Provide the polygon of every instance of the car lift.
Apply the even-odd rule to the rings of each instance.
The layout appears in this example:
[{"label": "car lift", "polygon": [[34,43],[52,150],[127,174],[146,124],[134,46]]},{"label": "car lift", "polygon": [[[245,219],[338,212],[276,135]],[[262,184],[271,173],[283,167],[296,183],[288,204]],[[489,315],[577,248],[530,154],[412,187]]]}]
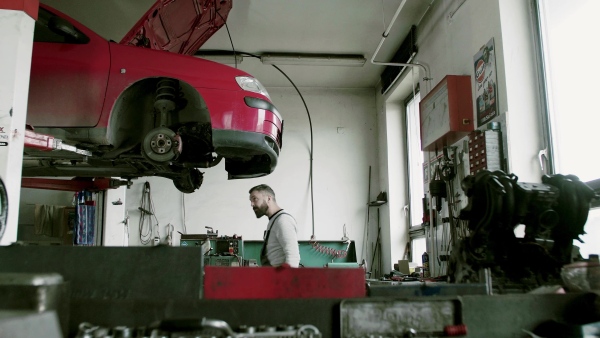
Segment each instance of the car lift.
[{"label": "car lift", "polygon": [[[83,190],[96,191],[119,188],[121,186],[131,186],[131,181],[107,178],[75,178],[70,180],[32,178],[22,178],[21,188],[32,188],[52,190],[71,191],[79,191]],[[74,146],[63,143],[62,140],[49,135],[37,133],[31,130],[25,130],[24,147],[33,148],[44,151],[55,151],[60,150],[73,152],[85,156],[92,156],[91,151],[78,148]]]},{"label": "car lift", "polygon": [[31,130],[25,130],[24,146],[29,148],[33,148],[45,151],[49,151],[62,150],[74,152],[81,155],[87,156],[91,156],[92,154],[90,151],[77,148],[77,147],[65,144],[61,140],[49,135],[41,134],[35,132]]}]

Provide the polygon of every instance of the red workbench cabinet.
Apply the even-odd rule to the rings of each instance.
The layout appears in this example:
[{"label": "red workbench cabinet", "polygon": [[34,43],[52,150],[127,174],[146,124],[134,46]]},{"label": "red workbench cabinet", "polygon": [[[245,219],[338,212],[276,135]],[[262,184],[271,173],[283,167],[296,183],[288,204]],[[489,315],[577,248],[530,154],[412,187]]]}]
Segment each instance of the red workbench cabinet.
[{"label": "red workbench cabinet", "polygon": [[262,299],[305,298],[357,298],[366,296],[366,287],[365,274],[363,268],[284,268],[262,267],[228,267],[206,266],[204,278],[204,299]]}]

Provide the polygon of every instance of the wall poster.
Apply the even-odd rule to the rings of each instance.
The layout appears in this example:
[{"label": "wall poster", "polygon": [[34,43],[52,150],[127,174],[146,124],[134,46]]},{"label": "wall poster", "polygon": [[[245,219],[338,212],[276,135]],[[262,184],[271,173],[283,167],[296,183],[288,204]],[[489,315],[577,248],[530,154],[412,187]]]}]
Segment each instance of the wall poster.
[{"label": "wall poster", "polygon": [[480,50],[474,55],[475,84],[475,88],[477,120],[477,127],[484,125],[498,115],[496,86],[497,80],[496,72],[494,38],[493,37],[486,45],[482,46]]}]

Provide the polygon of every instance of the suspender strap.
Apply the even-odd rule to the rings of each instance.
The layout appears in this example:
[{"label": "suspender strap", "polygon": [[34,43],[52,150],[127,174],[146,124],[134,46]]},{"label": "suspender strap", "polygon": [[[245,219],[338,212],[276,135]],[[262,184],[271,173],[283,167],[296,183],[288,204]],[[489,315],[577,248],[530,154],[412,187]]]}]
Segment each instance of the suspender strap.
[{"label": "suspender strap", "polygon": [[267,257],[267,249],[266,249],[271,230],[275,224],[275,222],[279,216],[283,215],[284,214],[289,214],[284,211],[280,211],[275,217],[271,223],[271,225],[267,231],[266,230],[266,235],[264,241],[261,251],[260,259],[261,261],[261,266],[270,266],[270,264]]}]

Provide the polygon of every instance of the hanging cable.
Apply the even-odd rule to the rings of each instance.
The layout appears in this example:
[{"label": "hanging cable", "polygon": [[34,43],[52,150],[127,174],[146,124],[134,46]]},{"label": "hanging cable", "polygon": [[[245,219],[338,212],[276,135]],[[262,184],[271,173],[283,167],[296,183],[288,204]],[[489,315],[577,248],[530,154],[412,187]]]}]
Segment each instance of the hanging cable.
[{"label": "hanging cable", "polygon": [[153,202],[151,196],[151,190],[150,183],[146,181],[143,186],[143,190],[139,209],[141,213],[139,224],[139,231],[140,241],[142,245],[147,245],[151,243],[153,238],[153,234],[152,217],[154,217],[155,223],[158,227],[158,220],[155,215],[154,210]]},{"label": "hanging cable", "polygon": [[129,218],[128,211],[126,211],[125,219],[121,222],[124,224],[124,230],[123,245],[124,247],[129,246]]},{"label": "hanging cable", "polygon": [[[288,75],[275,65],[271,65],[284,75],[293,86],[296,90],[300,97],[303,103],[306,110],[309,121],[310,131],[310,148],[309,152],[310,160],[309,176],[311,199],[311,207],[312,229],[312,234],[311,238],[314,238],[315,233],[314,210],[313,182],[313,135],[312,124],[309,110],[305,101],[301,93],[297,87],[291,79],[287,76]],[[225,25],[230,41],[232,48],[234,59],[235,64],[235,68],[237,68],[237,64],[236,51],[232,39],[227,23],[216,9],[216,0],[214,2],[216,12],[219,16],[224,21]],[[242,55],[246,55],[260,59],[261,57],[257,55],[249,53],[241,52]],[[185,228],[184,229],[184,233],[186,233]],[[185,219],[184,222],[185,225]]]},{"label": "hanging cable", "polygon": [[215,11],[216,13],[224,22],[228,36],[229,37],[232,48],[234,58],[235,68],[238,68],[236,53],[230,32],[226,21],[219,12],[216,8],[216,0],[214,1]]},{"label": "hanging cable", "polygon": [[[311,206],[312,233],[311,238],[314,238],[315,232],[314,209],[313,168],[313,131],[311,118],[309,109],[303,96],[296,85],[291,79],[285,72],[275,65],[271,65],[276,69],[290,82],[297,92],[301,99],[305,108],[307,115],[309,123],[310,134],[309,165],[309,180],[310,184]],[[262,59],[260,55],[250,53],[241,51],[238,51],[237,54],[253,57],[258,59]],[[232,41],[230,36],[230,38],[232,49],[234,52],[234,59],[236,52]],[[236,60],[236,69],[237,67],[237,58]]]},{"label": "hanging cable", "polygon": [[314,238],[315,231],[314,212],[313,182],[313,131],[310,113],[306,103],[301,93],[293,81],[288,77],[286,73],[281,70],[280,68],[275,65],[271,65],[283,74],[293,86],[296,90],[300,97],[303,103],[307,113],[309,123],[310,131],[310,147],[309,152],[310,160],[309,179],[310,183],[311,203],[312,227],[312,238]]},{"label": "hanging cable", "polygon": [[185,197],[185,193],[180,194],[182,195],[182,226],[183,234],[187,234],[186,220],[186,216]]},{"label": "hanging cable", "polygon": [[8,207],[8,195],[6,187],[2,179],[0,177],[0,239],[2,238],[7,226]]},{"label": "hanging cable", "polygon": [[[311,209],[312,229],[312,234],[311,238],[315,238],[315,205],[313,191],[313,179],[312,175],[313,171],[313,139],[312,122],[310,116],[310,112],[302,94],[294,82],[285,72],[275,65],[271,65],[276,69],[288,79],[300,97],[304,106],[306,110],[306,114],[308,117],[308,122],[310,129],[310,147],[309,151],[310,161],[310,166],[308,175],[308,179],[310,183],[310,205]],[[215,12],[225,21],[225,29],[227,29],[227,34],[229,37],[229,42],[231,42],[231,48],[233,52],[233,57],[235,60],[235,68],[237,68],[237,61],[235,48],[233,44],[233,39],[231,38],[231,34],[229,34],[229,28],[226,22],[218,11]],[[242,55],[246,55],[260,59],[259,55],[249,53],[241,52]],[[218,6],[216,0],[215,1],[215,11]],[[184,220],[184,227],[185,225],[185,218]],[[186,233],[185,228],[184,229],[184,233]]]}]

